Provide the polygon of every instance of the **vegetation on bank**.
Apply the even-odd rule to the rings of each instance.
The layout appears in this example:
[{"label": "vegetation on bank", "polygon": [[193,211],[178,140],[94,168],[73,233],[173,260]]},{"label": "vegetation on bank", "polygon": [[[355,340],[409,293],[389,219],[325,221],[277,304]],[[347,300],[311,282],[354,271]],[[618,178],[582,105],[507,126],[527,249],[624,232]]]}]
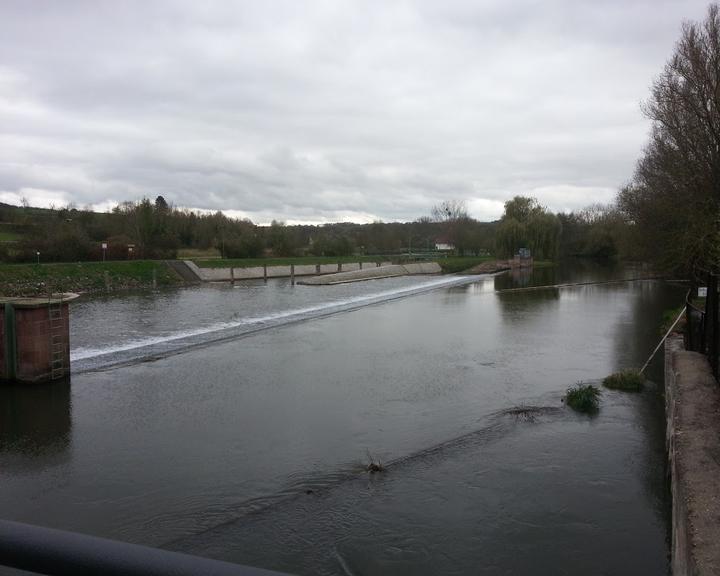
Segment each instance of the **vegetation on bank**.
[{"label": "vegetation on bank", "polygon": [[[661,323],[658,331],[660,335],[664,336],[673,325],[681,313],[685,311],[685,305],[675,308],[663,311]],[[696,307],[702,310],[705,309],[705,298],[697,298],[691,302]],[[685,319],[681,318],[679,322],[675,326],[675,330],[682,333],[685,329]]]},{"label": "vegetation on bank", "polygon": [[494,260],[494,257],[490,256],[482,256],[478,257],[450,257],[436,260],[440,266],[444,274],[449,274],[462,272],[467,270],[482,263]]},{"label": "vegetation on bank", "polygon": [[593,413],[597,411],[599,407],[600,390],[595,385],[578,383],[575,386],[568,388],[564,400],[567,405],[578,412],[589,413]]},{"label": "vegetation on bank", "polygon": [[610,389],[629,391],[641,391],[645,380],[644,374],[636,370],[631,369],[618,372],[604,378],[603,383],[604,386]]},{"label": "vegetation on bank", "polygon": [[0,264],[0,296],[42,296],[52,292],[74,292],[81,293],[143,288],[151,288],[154,280],[158,287],[181,284],[181,279],[162,261],[137,260],[122,262],[94,262],[31,264]]}]

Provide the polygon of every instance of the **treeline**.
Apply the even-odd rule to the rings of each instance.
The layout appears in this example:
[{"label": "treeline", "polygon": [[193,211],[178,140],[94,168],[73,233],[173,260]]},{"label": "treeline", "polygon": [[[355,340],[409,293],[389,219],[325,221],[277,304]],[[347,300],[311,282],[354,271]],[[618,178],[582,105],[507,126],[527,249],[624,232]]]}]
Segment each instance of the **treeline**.
[{"label": "treeline", "polygon": [[708,273],[720,273],[720,8],[712,4],[703,23],[685,22],[674,53],[653,85],[650,97],[643,107],[645,114],[652,122],[650,138],[630,183],[621,190],[617,202],[631,227],[635,243],[643,258],[653,263],[657,269],[702,282],[706,280]]},{"label": "treeline", "polygon": [[[492,251],[495,224],[466,219],[459,225],[422,218],[415,222],[358,224],[341,223],[318,226],[308,225],[288,226],[281,222],[274,222],[269,226],[259,226],[246,219],[229,218],[221,212],[207,214],[173,207],[161,196],[153,202],[147,199],[136,202],[124,202],[108,213],[99,213],[70,206],[59,209],[45,209],[0,204],[0,240],[7,239],[0,243],[0,261],[35,262],[40,251],[40,261],[69,261],[140,258],[151,259],[175,258],[180,249],[204,251],[214,249],[224,258],[250,258],[268,256],[288,257],[308,254],[322,256],[345,256],[355,254],[389,254],[434,251],[436,240],[451,234],[463,254],[477,254]],[[108,246],[103,255],[102,244]]]},{"label": "treeline", "polygon": [[306,225],[288,226],[276,221],[269,226],[258,226],[250,221],[230,218],[219,212],[205,214],[173,207],[162,197],[122,203],[108,213],[79,210],[71,206],[59,209],[46,209],[0,205],[0,248],[0,261],[35,262],[39,253],[42,262],[58,261],[117,260],[133,258],[155,259],[176,257],[179,250],[214,251],[225,258],[283,257],[304,255],[337,256],[368,254],[432,253],[440,245],[458,255],[496,254],[499,258],[512,257],[519,248],[529,248],[537,259],[554,259],[560,256],[585,256],[607,258],[622,254],[625,223],[614,208],[597,205],[576,213],[554,215],[541,207],[535,199],[519,196],[507,202],[502,220],[495,222],[481,222],[469,217],[463,201],[446,201],[435,207],[432,214],[407,223],[393,223]]}]

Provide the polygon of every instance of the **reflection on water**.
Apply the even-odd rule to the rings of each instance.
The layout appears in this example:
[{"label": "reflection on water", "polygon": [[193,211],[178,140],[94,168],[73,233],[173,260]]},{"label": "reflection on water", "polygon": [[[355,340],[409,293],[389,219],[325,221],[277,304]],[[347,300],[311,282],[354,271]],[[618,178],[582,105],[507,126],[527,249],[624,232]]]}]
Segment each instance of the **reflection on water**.
[{"label": "reflection on water", "polygon": [[45,384],[8,384],[0,385],[0,453],[24,456],[27,463],[49,456],[55,457],[67,451],[70,443],[72,425],[70,392],[71,388],[69,379]]},{"label": "reflection on water", "polygon": [[[412,293],[427,279],[394,280],[333,287],[294,287],[283,281],[237,288],[209,286],[170,293],[80,302],[73,310],[73,337],[87,349],[114,344],[113,329],[128,341],[149,335],[162,339],[197,325],[208,328],[228,314],[237,320],[260,317],[286,318],[292,310],[333,309],[333,316],[307,314],[296,321],[160,359],[103,371],[74,374],[73,385],[0,389],[0,507],[4,517],[203,554],[305,574],[390,573],[556,573],[559,563],[571,574],[666,572],[667,496],[665,492],[660,359],[650,367],[651,384],[641,395],[604,391],[602,408],[596,419],[580,418],[560,405],[564,390],[579,380],[595,382],[618,369],[641,365],[657,342],[661,312],[682,302],[683,289],[654,281],[500,293],[494,291],[522,284],[543,285],[640,276],[642,270],[580,264],[538,269],[524,276],[478,277]],[[361,472],[369,451],[388,465],[386,473],[370,476]],[[545,406],[537,418],[509,418],[508,408]]]}]

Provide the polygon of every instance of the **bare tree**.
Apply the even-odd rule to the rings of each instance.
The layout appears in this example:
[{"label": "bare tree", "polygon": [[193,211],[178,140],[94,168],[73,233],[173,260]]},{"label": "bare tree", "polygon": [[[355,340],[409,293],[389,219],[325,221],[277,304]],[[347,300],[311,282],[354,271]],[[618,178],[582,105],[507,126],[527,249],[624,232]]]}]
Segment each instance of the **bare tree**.
[{"label": "bare tree", "polygon": [[464,200],[457,200],[453,199],[443,201],[439,204],[433,206],[431,213],[433,220],[437,222],[453,222],[469,218],[466,203]]},{"label": "bare tree", "polygon": [[674,53],[653,85],[650,98],[643,106],[643,111],[653,124],[650,140],[629,184],[620,191],[618,199],[619,206],[636,229],[638,242],[645,248],[645,254],[663,269],[676,270],[695,275],[717,268],[720,255],[720,8],[712,4],[703,23],[685,22]]}]

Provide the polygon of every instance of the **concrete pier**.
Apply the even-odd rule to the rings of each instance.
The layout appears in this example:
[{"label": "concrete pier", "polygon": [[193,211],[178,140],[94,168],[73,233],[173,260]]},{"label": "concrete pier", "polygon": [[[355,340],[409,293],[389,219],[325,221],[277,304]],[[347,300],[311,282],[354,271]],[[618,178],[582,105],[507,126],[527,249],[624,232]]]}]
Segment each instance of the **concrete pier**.
[{"label": "concrete pier", "polygon": [[47,298],[0,298],[0,381],[11,382],[38,382],[62,379],[70,374],[69,330],[69,302],[78,297],[76,293],[53,294]]}]

